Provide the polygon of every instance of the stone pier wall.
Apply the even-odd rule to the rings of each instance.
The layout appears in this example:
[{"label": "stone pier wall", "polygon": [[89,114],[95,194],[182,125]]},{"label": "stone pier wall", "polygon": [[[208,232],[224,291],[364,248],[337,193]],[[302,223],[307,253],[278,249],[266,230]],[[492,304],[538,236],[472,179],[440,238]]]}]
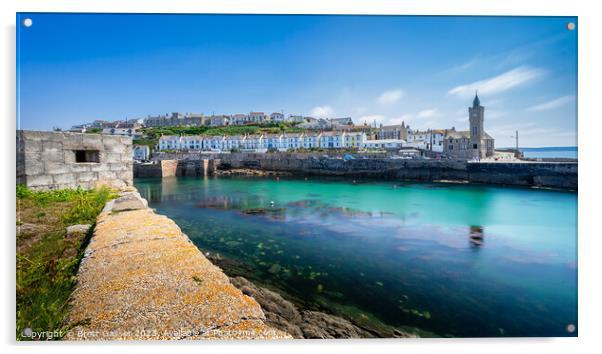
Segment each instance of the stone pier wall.
[{"label": "stone pier wall", "polygon": [[70,330],[64,339],[71,340],[221,339],[284,339],[292,337],[288,334],[267,325],[265,315],[258,303],[231,284],[227,276],[209,261],[171,219],[153,212],[136,191],[122,193],[120,198],[109,202],[97,219],[95,230],[78,271],[76,287],[72,295],[67,320]]},{"label": "stone pier wall", "polygon": [[220,165],[220,159],[201,159],[199,160],[160,160],[147,163],[134,164],[133,169],[134,177],[162,177],[185,176],[203,176],[212,174]]},{"label": "stone pier wall", "polygon": [[[457,160],[411,159],[394,159],[375,156],[365,156],[346,161],[343,159],[329,158],[316,154],[276,153],[271,154],[247,153],[217,154],[203,159],[199,159],[180,153],[176,176],[202,176],[217,169],[255,169],[267,171],[277,171],[303,175],[319,175],[376,178],[395,180],[474,182],[474,183],[533,186],[576,190],[578,186],[578,164],[571,162],[509,162],[475,163]],[[146,176],[147,172],[141,171],[146,167],[141,164],[139,173],[135,172],[136,176]],[[157,164],[167,160],[158,160]]]}]

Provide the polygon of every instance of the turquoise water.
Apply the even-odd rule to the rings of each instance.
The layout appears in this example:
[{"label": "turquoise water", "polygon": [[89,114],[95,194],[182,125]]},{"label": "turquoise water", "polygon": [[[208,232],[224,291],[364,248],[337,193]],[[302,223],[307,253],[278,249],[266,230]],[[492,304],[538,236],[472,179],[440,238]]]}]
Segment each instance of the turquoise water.
[{"label": "turquoise water", "polygon": [[173,218],[199,248],[237,261],[241,266],[238,273],[278,289],[310,308],[325,310],[353,320],[357,323],[419,328],[439,336],[568,336],[566,325],[577,324],[577,268],[576,263],[577,193],[455,184],[430,184],[366,181],[355,183],[345,180],[317,178],[199,178],[137,179],[134,184],[157,212]]}]

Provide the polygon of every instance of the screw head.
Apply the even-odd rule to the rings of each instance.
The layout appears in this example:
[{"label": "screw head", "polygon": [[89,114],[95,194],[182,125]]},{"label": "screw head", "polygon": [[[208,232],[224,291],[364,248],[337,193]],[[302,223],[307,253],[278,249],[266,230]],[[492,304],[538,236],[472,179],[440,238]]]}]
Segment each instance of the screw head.
[{"label": "screw head", "polygon": [[575,23],[573,22],[568,22],[566,26],[569,31],[571,31],[575,29],[576,27]]},{"label": "screw head", "polygon": [[576,326],[573,324],[568,324],[566,327],[567,332],[572,333],[574,333],[576,329]]},{"label": "screw head", "polygon": [[23,26],[26,27],[31,27],[33,23],[32,19],[28,18],[25,18],[22,22]]}]

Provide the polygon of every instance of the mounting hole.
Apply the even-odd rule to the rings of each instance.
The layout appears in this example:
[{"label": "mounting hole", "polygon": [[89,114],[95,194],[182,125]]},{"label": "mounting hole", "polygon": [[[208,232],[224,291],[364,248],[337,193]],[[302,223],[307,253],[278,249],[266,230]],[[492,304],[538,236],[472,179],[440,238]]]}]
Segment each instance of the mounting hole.
[{"label": "mounting hole", "polygon": [[28,18],[25,18],[22,22],[23,26],[27,27],[31,27],[33,23],[32,19]]},{"label": "mounting hole", "polygon": [[568,324],[566,327],[567,332],[572,333],[574,333],[576,329],[576,326],[573,324]]},{"label": "mounting hole", "polygon": [[576,27],[575,23],[573,22],[568,22],[566,26],[569,31],[571,31],[575,29]]}]

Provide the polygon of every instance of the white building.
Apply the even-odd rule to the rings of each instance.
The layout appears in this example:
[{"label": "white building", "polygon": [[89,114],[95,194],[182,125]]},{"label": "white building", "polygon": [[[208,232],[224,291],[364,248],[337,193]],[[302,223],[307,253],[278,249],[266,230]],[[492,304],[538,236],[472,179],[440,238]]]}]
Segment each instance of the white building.
[{"label": "white building", "polygon": [[272,150],[279,150],[282,148],[281,145],[282,134],[265,134],[263,137],[263,146],[265,149]]},{"label": "white building", "polygon": [[145,161],[149,160],[150,156],[150,150],[149,146],[145,145],[141,145],[135,144],[133,147],[132,151],[133,155],[133,159],[136,161]]},{"label": "white building", "polygon": [[305,149],[318,148],[331,149],[339,149],[343,148],[358,149],[362,148],[370,140],[366,140],[366,134],[363,132],[330,131],[321,133],[298,133],[276,134],[239,135],[235,136],[209,136],[205,135],[183,136],[163,136],[159,139],[158,150],[215,151],[228,151],[235,150],[262,152],[269,150],[275,150],[284,151],[304,148]]},{"label": "white building", "polygon": [[230,123],[232,125],[243,125],[247,124],[250,120],[248,115],[244,114],[235,114],[231,116]]},{"label": "white building", "polygon": [[367,149],[379,149],[379,150],[383,149],[387,150],[398,149],[402,148],[406,143],[406,141],[399,139],[382,139],[378,140],[368,140],[364,141],[364,147]]},{"label": "white building", "polygon": [[444,142],[445,138],[448,134],[448,132],[455,131],[455,127],[449,130],[447,129],[429,129],[425,131],[408,131],[407,147],[410,147],[437,152],[443,152],[444,148]]},{"label": "white building", "polygon": [[343,142],[345,148],[349,148],[356,149],[362,148],[364,145],[364,143],[367,139],[367,135],[363,132],[344,132],[343,135]]},{"label": "white building", "polygon": [[319,145],[319,140],[321,136],[321,134],[309,134],[307,133],[302,135],[302,147],[305,149],[317,148],[321,145]]},{"label": "white building", "polygon": [[304,117],[304,123],[299,124],[299,128],[300,127],[307,129],[327,129],[332,128],[332,123],[326,119],[321,118],[317,119],[312,117]]},{"label": "white building", "polygon": [[253,123],[260,124],[261,124],[267,121],[268,117],[264,112],[250,112],[248,116],[249,116],[249,121]]},{"label": "white building", "polygon": [[284,134],[281,138],[281,149],[287,150],[303,148],[304,146],[304,134],[302,133],[287,133],[289,134]]},{"label": "white building", "polygon": [[210,125],[213,126],[224,126],[229,124],[229,119],[231,118],[225,115],[218,115],[216,116],[214,115],[210,117]]},{"label": "white building", "polygon": [[289,116],[287,120],[293,123],[303,123],[304,121],[304,117],[301,115],[289,115]]},{"label": "white building", "polygon": [[354,125],[353,121],[351,117],[345,117],[341,118],[333,118],[327,120],[333,125]]},{"label": "white building", "polygon": [[435,152],[440,152],[441,154],[444,150],[444,142],[445,138],[447,135],[447,130],[445,129],[436,129],[431,131],[431,150]]},{"label": "white building", "polygon": [[263,135],[259,134],[255,134],[253,135],[247,135],[243,141],[242,145],[244,150],[249,150],[258,151],[265,150],[264,144]]},{"label": "white building", "polygon": [[431,134],[430,130],[421,131],[417,130],[412,130],[408,132],[407,146],[425,150],[430,150],[431,146]]},{"label": "white building", "polygon": [[273,112],[275,113],[270,114],[270,121],[276,123],[284,122],[285,118],[284,114],[277,112]]},{"label": "white building", "polygon": [[183,145],[182,147],[180,136],[173,136],[169,135],[171,136],[161,136],[159,140],[158,149],[161,150],[177,150],[184,149]]},{"label": "white building", "polygon": [[324,132],[320,135],[319,142],[319,148],[344,148],[344,142],[343,137],[344,133],[339,131],[330,131],[328,132]]},{"label": "white building", "polygon": [[225,136],[222,142],[222,146],[221,150],[224,151],[230,151],[234,149],[241,149],[242,146],[245,139],[245,136],[240,136],[236,135],[238,136]]}]

